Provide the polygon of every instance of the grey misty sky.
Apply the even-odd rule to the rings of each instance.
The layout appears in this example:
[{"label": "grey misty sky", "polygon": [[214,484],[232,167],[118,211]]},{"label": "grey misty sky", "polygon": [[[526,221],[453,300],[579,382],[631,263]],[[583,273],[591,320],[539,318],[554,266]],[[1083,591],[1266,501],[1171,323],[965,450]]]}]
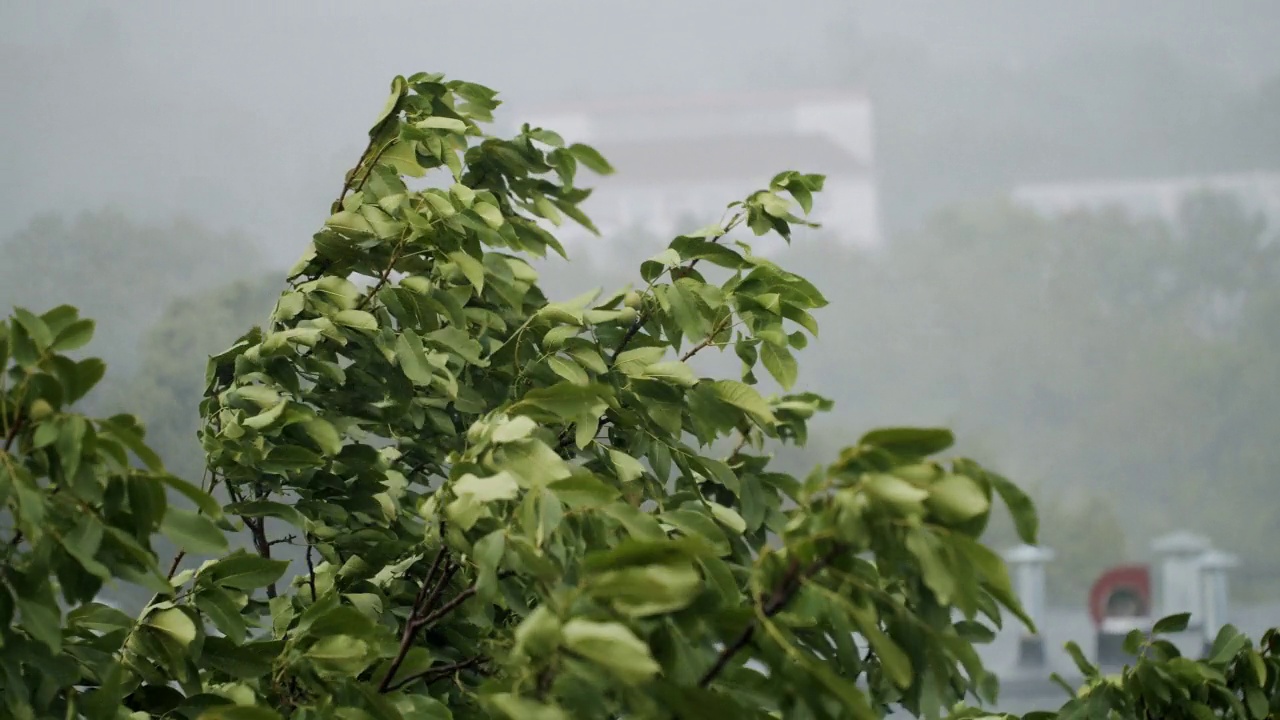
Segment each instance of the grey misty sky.
[{"label": "grey misty sky", "polygon": [[633,2],[595,0],[334,2],[310,0],[173,2],[142,0],[125,2],[6,2],[0,9],[0,161],[8,172],[0,198],[0,236],[8,235],[43,210],[73,212],[112,203],[146,218],[188,214],[221,229],[239,228],[262,240],[276,260],[286,262],[302,247],[359,149],[368,123],[380,107],[393,74],[435,70],[494,86],[511,104],[504,117],[517,114],[521,102],[634,91],[684,93],[750,85],[819,84],[847,81],[861,51],[885,45],[908,46],[944,62],[1011,63],[1083,43],[1122,40],[1166,46],[1211,61],[1243,83],[1278,69],[1269,47],[1280,28],[1280,3],[1256,0],[1108,2],[1104,0],[848,1],[660,0]]}]

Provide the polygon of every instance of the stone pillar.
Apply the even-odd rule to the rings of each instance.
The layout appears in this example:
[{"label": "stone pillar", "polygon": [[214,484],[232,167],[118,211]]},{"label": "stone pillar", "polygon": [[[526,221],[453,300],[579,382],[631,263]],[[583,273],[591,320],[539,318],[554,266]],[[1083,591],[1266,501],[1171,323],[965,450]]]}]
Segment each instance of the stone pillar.
[{"label": "stone pillar", "polygon": [[1203,614],[1202,632],[1203,644],[1203,653],[1207,657],[1217,634],[1221,627],[1229,622],[1229,570],[1239,565],[1239,559],[1232,554],[1211,550],[1200,556],[1200,572]]},{"label": "stone pillar", "polygon": [[[1047,621],[1045,565],[1055,557],[1052,550],[1038,546],[1022,545],[1012,549],[1005,554],[1005,558],[1010,567],[1014,591],[1026,612],[1039,631]],[[1024,629],[1019,638],[1017,661],[1017,668],[1039,669],[1045,666],[1045,650],[1043,636]]]},{"label": "stone pillar", "polygon": [[1184,612],[1191,614],[1189,629],[1200,628],[1204,622],[1203,594],[1200,567],[1201,558],[1211,548],[1207,538],[1188,532],[1175,532],[1153,541],[1152,548],[1159,558],[1159,593],[1157,618]]}]

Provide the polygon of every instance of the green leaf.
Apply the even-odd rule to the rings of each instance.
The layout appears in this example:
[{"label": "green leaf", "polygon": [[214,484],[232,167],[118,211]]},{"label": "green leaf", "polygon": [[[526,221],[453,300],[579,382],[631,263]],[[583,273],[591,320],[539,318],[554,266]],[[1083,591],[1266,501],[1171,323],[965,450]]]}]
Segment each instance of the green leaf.
[{"label": "green leaf", "polygon": [[961,523],[985,513],[989,510],[989,501],[982,489],[974,480],[963,475],[952,474],[944,477],[930,486],[928,492],[927,507],[948,523]]},{"label": "green leaf", "polygon": [[306,520],[302,514],[293,507],[279,502],[259,500],[229,504],[226,508],[226,512],[235,515],[246,517],[272,517],[280,519],[299,529],[306,530]]},{"label": "green leaf", "polygon": [[877,447],[905,457],[921,457],[934,454],[950,448],[954,443],[954,437],[951,431],[943,428],[887,428],[872,431],[864,435],[859,441],[859,445]]},{"label": "green leaf", "polygon": [[659,362],[666,352],[664,347],[641,347],[630,349],[618,354],[613,364],[614,368],[619,372],[625,375],[632,376],[642,375],[649,367]]},{"label": "green leaf", "polygon": [[459,356],[467,363],[483,367],[488,364],[480,357],[481,345],[465,331],[455,327],[446,327],[427,334],[423,339],[427,342],[446,348]]},{"label": "green leaf", "polygon": [[1088,662],[1079,646],[1074,641],[1066,643],[1065,648],[1069,655],[1073,660],[1083,676],[1087,678],[1092,678],[1097,676],[1097,668]]},{"label": "green leaf", "polygon": [[209,517],[179,508],[169,507],[166,512],[160,528],[161,532],[186,552],[205,555],[220,554],[227,550],[227,541],[223,533]]},{"label": "green leaf", "polygon": [[464,121],[452,118],[433,116],[414,123],[414,126],[420,129],[439,129],[457,133],[462,133],[466,131],[467,125]]},{"label": "green leaf", "polygon": [[157,475],[155,479],[184,496],[195,504],[200,511],[215,519],[222,517],[222,505],[209,494],[182,479],[169,475]]},{"label": "green leaf", "polygon": [[918,513],[922,508],[922,504],[929,496],[929,492],[916,486],[912,483],[896,476],[882,473],[865,476],[863,488],[875,499],[885,503],[901,513],[906,514]]},{"label": "green leaf", "polygon": [[618,498],[619,494],[617,490],[598,479],[593,475],[582,473],[576,473],[569,477],[553,481],[547,487],[559,500],[571,508],[590,507],[596,507],[608,504]]},{"label": "green leaf", "polygon": [[519,487],[515,477],[506,471],[502,471],[492,476],[482,478],[472,474],[465,474],[453,483],[452,488],[455,495],[469,497],[483,503],[492,501],[513,499],[519,493]]},{"label": "green leaf", "polygon": [[321,417],[317,417],[301,423],[301,427],[306,433],[317,445],[326,456],[333,456],[339,454],[343,446],[341,436],[333,424]]},{"label": "green leaf", "polygon": [[32,638],[46,646],[52,652],[56,654],[62,652],[62,639],[61,620],[57,607],[47,605],[39,599],[19,595],[16,599],[16,605],[21,616],[20,625]]},{"label": "green leaf", "polygon": [[565,623],[562,630],[565,647],[604,668],[624,683],[635,684],[645,682],[659,673],[661,668],[653,658],[648,645],[641,640],[626,626],[615,622],[598,622],[576,618]]},{"label": "green leaf", "polygon": [[434,376],[420,338],[411,328],[404,328],[396,343],[396,357],[401,369],[409,380],[418,386],[426,386],[432,383]]},{"label": "green leaf", "polygon": [[588,590],[592,597],[611,604],[615,610],[631,617],[646,617],[671,613],[688,607],[700,593],[703,587],[703,580],[694,565],[688,562],[667,563],[625,568],[601,573],[589,579]]},{"label": "green leaf", "polygon": [[949,605],[955,600],[958,586],[953,567],[948,563],[942,543],[931,533],[918,529],[908,530],[904,544],[920,564],[921,573],[925,584],[934,594],[940,604]]},{"label": "green leaf", "polygon": [[477,202],[472,209],[490,228],[497,229],[502,227],[505,221],[499,209],[493,205],[486,202]]},{"label": "green leaf", "polygon": [[1146,634],[1140,629],[1135,629],[1127,633],[1121,647],[1126,653],[1136,656],[1140,654],[1142,645],[1146,638]]},{"label": "green leaf", "polygon": [[693,387],[698,381],[692,369],[686,362],[678,360],[671,361],[656,362],[647,366],[639,373],[642,377],[657,380],[682,387]]},{"label": "green leaf", "polygon": [[760,356],[766,368],[785,390],[791,389],[798,378],[798,365],[793,355],[785,348],[778,347],[766,342],[760,347]]},{"label": "green leaf", "polygon": [[483,696],[484,701],[494,707],[503,715],[512,720],[569,720],[570,716],[557,706],[546,704],[507,693],[499,693]]},{"label": "green leaf", "polygon": [[525,394],[521,401],[511,406],[510,413],[525,414],[536,409],[544,411],[563,420],[575,420],[584,415],[595,415],[596,417],[608,407],[601,397],[608,389],[602,385],[596,384],[584,386],[563,382],[552,386],[534,389]]},{"label": "green leaf", "polygon": [[608,451],[609,456],[619,480],[625,483],[636,479],[642,476],[645,471],[644,467],[639,460],[624,452],[610,448]]},{"label": "green leaf", "polygon": [[399,110],[401,102],[408,95],[408,83],[402,76],[396,76],[393,80],[391,86],[391,93],[373,125],[370,134],[374,135],[381,126],[394,114]]},{"label": "green leaf", "polygon": [[322,637],[304,653],[305,657],[321,671],[353,677],[361,672],[370,664],[370,646],[362,639],[347,634],[337,634]]},{"label": "green leaf", "polygon": [[1039,524],[1038,514],[1030,498],[1019,488],[1007,479],[995,473],[987,472],[987,477],[1008,508],[1013,519],[1020,539],[1025,543],[1033,545],[1037,543]]},{"label": "green leaf", "polygon": [[497,595],[497,571],[502,559],[505,548],[505,530],[495,530],[479,540],[475,544],[473,553],[477,568],[477,578],[476,582],[477,596],[483,601],[489,601]]},{"label": "green leaf", "polygon": [[1153,634],[1160,634],[1175,633],[1185,631],[1190,621],[1191,615],[1189,612],[1185,612],[1167,616],[1157,620],[1152,629]]},{"label": "green leaf", "polygon": [[383,151],[377,160],[381,163],[393,167],[398,173],[412,177],[422,177],[427,173],[417,161],[416,144],[411,142],[397,141],[388,149]]},{"label": "green leaf", "polygon": [[703,314],[698,297],[689,286],[693,281],[683,280],[668,286],[655,288],[658,293],[658,297],[664,308],[672,317],[685,336],[693,340],[701,340],[711,332],[711,324]]},{"label": "green leaf", "polygon": [[243,427],[261,431],[273,425],[283,417],[284,412],[288,405],[288,400],[282,400],[274,406],[264,411],[245,419],[239,424]]},{"label": "green leaf", "polygon": [[25,330],[35,346],[37,353],[44,353],[53,343],[54,337],[49,327],[44,321],[27,310],[19,307],[13,309],[13,317]]},{"label": "green leaf", "polygon": [[574,384],[585,386],[590,383],[590,379],[586,372],[574,362],[557,355],[553,355],[548,358],[548,362],[552,370],[560,377]]},{"label": "green leaf", "polygon": [[722,401],[743,411],[753,418],[756,422],[763,426],[771,426],[777,422],[768,404],[759,393],[752,388],[740,382],[729,380],[710,381],[708,385],[713,395]]},{"label": "green leaf", "polygon": [[375,316],[366,311],[350,309],[337,312],[332,318],[333,322],[339,325],[372,332],[378,330],[378,324]]},{"label": "green leaf", "polygon": [[910,687],[913,681],[913,672],[910,660],[902,648],[880,629],[873,614],[863,611],[855,614],[856,621],[891,681],[900,688]]},{"label": "green leaf", "polygon": [[409,678],[423,673],[433,665],[436,659],[428,649],[420,646],[416,646],[409,649],[400,665],[393,676],[390,685],[394,687]]},{"label": "green leaf", "polygon": [[466,252],[458,251],[456,252],[448,253],[447,257],[455,263],[475,289],[477,293],[482,293],[485,285],[485,268],[481,262]]},{"label": "green leaf", "polygon": [[56,352],[65,353],[87,345],[93,337],[95,326],[94,320],[82,319],[71,323],[60,331],[52,342],[51,349]]},{"label": "green leaf", "polygon": [[204,585],[249,591],[266,586],[278,581],[288,567],[288,561],[264,558],[241,551],[201,569],[197,574],[197,582]]},{"label": "green leaf", "polygon": [[723,531],[709,516],[693,509],[681,509],[667,512],[659,516],[660,520],[673,526],[689,537],[700,538],[709,542],[714,549],[717,556],[723,557],[729,555],[732,551],[732,547]]},{"label": "green leaf", "polygon": [[220,588],[212,587],[206,587],[196,594],[195,602],[198,609],[212,620],[215,626],[231,641],[236,644],[242,643],[246,633],[246,624],[239,607],[228,592]]},{"label": "green leaf", "polygon": [[185,648],[195,641],[198,631],[195,623],[188,614],[181,609],[174,607],[153,611],[142,621],[142,625],[164,634]]},{"label": "green leaf", "polygon": [[536,421],[524,416],[517,416],[506,420],[493,429],[490,439],[495,444],[505,444],[529,437],[537,427]]},{"label": "green leaf", "polygon": [[590,146],[583,144],[574,144],[568,147],[568,151],[580,162],[585,166],[600,175],[608,175],[613,173],[614,169],[600,153]]},{"label": "green leaf", "polygon": [[746,531],[746,522],[738,512],[731,508],[709,500],[708,505],[714,518],[723,525],[729,528],[739,535]]},{"label": "green leaf", "polygon": [[274,710],[260,705],[242,705],[228,704],[216,706],[204,712],[199,716],[199,720],[282,720],[282,716]]}]

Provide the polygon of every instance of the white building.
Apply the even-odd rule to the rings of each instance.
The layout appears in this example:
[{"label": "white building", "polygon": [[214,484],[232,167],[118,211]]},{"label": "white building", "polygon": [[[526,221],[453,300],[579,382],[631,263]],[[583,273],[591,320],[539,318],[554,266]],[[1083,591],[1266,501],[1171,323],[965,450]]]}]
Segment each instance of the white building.
[{"label": "white building", "polygon": [[1013,199],[1046,215],[1057,215],[1081,211],[1097,211],[1116,208],[1121,209],[1136,217],[1176,222],[1184,200],[1196,194],[1209,192],[1232,196],[1238,200],[1246,211],[1261,214],[1272,228],[1280,227],[1280,173],[1255,172],[1247,173],[1120,180],[1122,179],[1022,185],[1012,191]]},{"label": "white building", "polygon": [[841,90],[805,93],[627,99],[622,101],[566,104],[521,115],[531,125],[557,131],[568,143],[581,142],[594,146],[614,165],[616,175],[589,180],[596,193],[582,206],[606,237],[639,228],[665,238],[719,221],[726,204],[764,187],[777,172],[788,170],[827,175],[825,189],[816,199],[812,219],[823,224],[823,234],[845,244],[876,246],[880,241],[879,214],[874,169],[872,108],[869,99],[863,92]]}]

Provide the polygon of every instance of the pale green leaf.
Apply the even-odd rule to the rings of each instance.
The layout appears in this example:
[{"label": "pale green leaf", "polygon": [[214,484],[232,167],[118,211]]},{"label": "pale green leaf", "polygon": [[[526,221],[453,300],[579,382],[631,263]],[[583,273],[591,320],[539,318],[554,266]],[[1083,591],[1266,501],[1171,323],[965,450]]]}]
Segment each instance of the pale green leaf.
[{"label": "pale green leaf", "polygon": [[633,684],[644,682],[659,673],[661,668],[652,656],[649,647],[626,626],[615,622],[598,622],[576,618],[565,623],[562,631],[565,647],[609,671],[624,683]]}]

